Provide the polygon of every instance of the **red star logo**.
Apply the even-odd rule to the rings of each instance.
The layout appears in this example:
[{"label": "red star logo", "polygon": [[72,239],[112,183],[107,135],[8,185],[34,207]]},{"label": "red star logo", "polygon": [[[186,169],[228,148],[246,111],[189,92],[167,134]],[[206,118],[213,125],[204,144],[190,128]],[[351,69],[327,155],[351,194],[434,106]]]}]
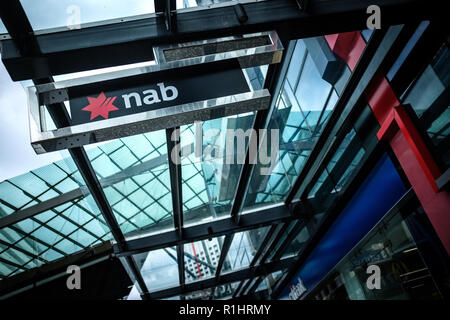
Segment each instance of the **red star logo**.
[{"label": "red star logo", "polygon": [[113,105],[114,100],[115,102],[116,96],[107,98],[103,92],[101,92],[99,96],[97,98],[87,97],[88,101],[89,101],[89,105],[82,109],[82,110],[91,112],[90,119],[91,120],[92,120],[98,116],[102,116],[104,119],[108,119],[110,110],[111,111],[118,110],[118,108]]}]

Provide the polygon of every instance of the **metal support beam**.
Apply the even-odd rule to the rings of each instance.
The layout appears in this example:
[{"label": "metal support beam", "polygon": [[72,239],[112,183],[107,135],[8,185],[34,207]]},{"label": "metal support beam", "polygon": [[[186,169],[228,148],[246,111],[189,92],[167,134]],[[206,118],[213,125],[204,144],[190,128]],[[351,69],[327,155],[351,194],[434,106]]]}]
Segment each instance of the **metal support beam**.
[{"label": "metal support beam", "polygon": [[127,250],[122,252],[117,244],[114,245],[115,252],[119,256],[135,254],[163,248],[175,246],[182,243],[187,243],[217,237],[224,235],[253,229],[274,224],[286,222],[296,219],[284,204],[278,204],[255,210],[244,211],[241,217],[240,224],[236,225],[231,217],[214,220],[210,222],[185,227],[183,231],[183,238],[180,239],[177,231],[173,230],[167,231],[161,233],[146,235],[141,235],[133,239],[127,240]]},{"label": "metal support beam", "polygon": [[171,191],[173,211],[175,229],[176,229],[180,238],[183,236],[182,231],[183,226],[182,187],[181,159],[180,150],[176,150],[176,146],[180,144],[180,129],[178,126],[177,128],[166,129],[166,137],[168,160],[169,169],[170,177]]},{"label": "metal support beam", "polygon": [[17,223],[26,219],[31,218],[38,214],[56,207],[60,205],[77,199],[83,197],[85,193],[82,188],[78,188],[61,195],[39,203],[37,204],[10,214],[0,219],[0,229],[13,225]]},{"label": "metal support beam", "polygon": [[222,275],[217,282],[215,278],[211,278],[186,284],[184,287],[179,286],[152,292],[150,292],[152,299],[161,299],[181,295],[185,295],[191,292],[197,291],[243,280],[255,276],[267,275],[268,274],[276,271],[285,269],[291,266],[295,259],[293,257],[279,261],[271,262],[266,264],[238,270]]},{"label": "metal support beam", "polygon": [[233,241],[235,233],[230,234],[226,235],[225,239],[221,248],[221,254],[218,263],[215,275],[216,280],[218,280],[221,274],[222,269],[229,250]]}]

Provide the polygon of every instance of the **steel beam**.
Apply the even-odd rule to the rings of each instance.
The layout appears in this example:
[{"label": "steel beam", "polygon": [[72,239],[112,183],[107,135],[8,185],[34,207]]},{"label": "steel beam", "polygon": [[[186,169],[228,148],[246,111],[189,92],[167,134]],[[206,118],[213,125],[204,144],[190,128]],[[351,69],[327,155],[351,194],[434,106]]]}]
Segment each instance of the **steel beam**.
[{"label": "steel beam", "polygon": [[182,195],[182,184],[181,161],[181,156],[180,154],[181,150],[176,151],[176,145],[179,145],[180,139],[180,127],[175,127],[177,128],[166,129],[166,135],[167,153],[169,156],[168,162],[170,177],[171,192],[173,212],[174,222],[174,226],[178,233],[180,238],[182,238],[183,218]]},{"label": "steel beam", "polygon": [[10,214],[0,219],[0,229],[13,225],[17,223],[26,219],[31,218],[38,214],[56,207],[60,205],[77,199],[83,197],[85,193],[83,192],[82,188],[78,188],[61,195],[39,203],[37,204]]},{"label": "steel beam", "polygon": [[255,276],[267,275],[268,274],[276,271],[285,269],[291,266],[295,259],[293,257],[279,261],[271,262],[269,263],[239,270],[224,274],[217,281],[215,277],[186,284],[184,287],[178,286],[157,291],[150,292],[152,299],[162,299],[180,295],[185,295],[191,292],[197,291],[243,280]]},{"label": "steel beam", "polygon": [[279,223],[291,221],[296,218],[291,213],[287,207],[283,204],[278,204],[254,210],[244,211],[241,215],[240,224],[236,225],[231,217],[222,218],[205,223],[195,225],[187,226],[183,229],[183,238],[180,239],[177,231],[173,230],[167,231],[161,233],[146,235],[141,235],[127,241],[127,249],[122,251],[116,243],[113,248],[118,256],[130,255],[173,246],[180,244],[188,243],[205,239],[219,237],[227,234],[239,232]]},{"label": "steel beam", "polygon": [[[180,239],[183,237],[183,211],[182,188],[181,156],[180,151],[176,149],[180,142],[180,127],[175,127],[177,128],[166,129],[166,139],[169,171],[170,177],[171,191],[174,226]],[[185,271],[184,248],[184,244],[178,244],[176,249],[177,255],[177,260],[179,279],[180,286],[184,286],[185,282]],[[170,3],[167,3],[169,12],[170,14]]]}]

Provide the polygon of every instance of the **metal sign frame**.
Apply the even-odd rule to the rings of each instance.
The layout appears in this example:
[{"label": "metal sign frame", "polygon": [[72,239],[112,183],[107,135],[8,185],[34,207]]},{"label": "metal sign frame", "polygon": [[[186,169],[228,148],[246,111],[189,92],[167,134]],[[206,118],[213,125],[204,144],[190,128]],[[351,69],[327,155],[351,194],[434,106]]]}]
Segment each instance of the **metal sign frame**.
[{"label": "metal sign frame", "polygon": [[[140,67],[63,81],[28,87],[29,119],[31,143],[37,154],[76,147],[157,130],[174,127],[199,121],[204,121],[268,108],[270,103],[270,92],[266,89],[253,91],[196,102],[178,105],[99,121],[51,130],[46,130],[45,105],[61,104],[69,99],[68,89],[75,87],[97,84],[101,87],[101,83],[105,81],[130,77],[184,67],[195,66],[201,64],[207,65],[215,62],[234,59],[238,61],[242,69],[256,66],[280,63],[283,51],[283,47],[276,32],[272,31],[174,45],[153,48],[157,64],[144,67]],[[190,53],[188,58],[166,61],[164,51],[182,49],[185,54],[189,47],[202,51],[197,57]],[[264,37],[263,44],[255,47]],[[217,51],[205,55],[205,51],[213,51]]]}]

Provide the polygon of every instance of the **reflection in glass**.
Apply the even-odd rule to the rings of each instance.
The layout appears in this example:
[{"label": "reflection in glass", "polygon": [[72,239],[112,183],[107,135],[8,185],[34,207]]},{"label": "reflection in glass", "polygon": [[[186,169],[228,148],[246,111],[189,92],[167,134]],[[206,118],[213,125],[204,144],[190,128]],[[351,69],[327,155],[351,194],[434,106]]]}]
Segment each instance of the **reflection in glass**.
[{"label": "reflection in glass", "polygon": [[8,33],[6,28],[3,23],[1,19],[0,20],[0,34],[4,34]]},{"label": "reflection in glass", "polygon": [[[4,266],[0,271],[2,277],[7,277],[80,251],[88,247],[111,239],[111,234],[95,202],[84,186],[84,182],[71,157],[4,181],[0,183],[0,218],[4,217],[46,201],[61,201],[61,204],[21,221],[0,230],[0,256],[4,262]],[[76,192],[77,196],[70,198],[64,198],[63,195],[70,192]]]},{"label": "reflection in glass", "polygon": [[432,61],[427,67],[404,99],[404,104],[410,104],[417,115],[420,119],[420,124],[427,134],[433,145],[435,146],[434,151],[440,158],[445,167],[450,165],[450,107],[448,103],[450,99],[450,52],[447,45],[443,44]]},{"label": "reflection in glass", "polygon": [[[243,162],[238,159],[245,157],[245,149],[248,143],[248,137],[243,140],[243,148],[239,148],[239,139],[230,140],[236,134],[243,133],[252,128],[254,113],[250,113],[202,122],[181,127],[181,148],[190,147],[188,155],[182,158],[182,175],[183,207],[185,224],[223,216],[229,214],[231,207]],[[198,155],[194,150],[199,150]],[[230,141],[234,141],[232,145]]]},{"label": "reflection in glass", "polygon": [[[176,250],[173,246],[167,248],[161,249],[135,255],[133,257],[149,291],[156,291],[160,289],[167,288],[179,285],[178,267]],[[139,300],[140,296],[135,284],[128,297],[128,300]]]},{"label": "reflection in glass", "polygon": [[172,209],[172,201],[170,193],[170,183],[165,132],[160,131],[137,135],[115,140],[87,150],[88,156],[110,204],[123,233],[131,236],[141,232],[150,232],[169,228],[173,228]]},{"label": "reflection in glass", "polygon": [[264,227],[256,229],[235,234],[222,269],[222,274],[230,271],[234,271],[239,269],[248,267],[253,259],[269,229],[269,227]]},{"label": "reflection in glass", "polygon": [[[329,50],[319,46],[321,49],[304,40],[297,40],[290,60],[282,90],[277,98],[274,111],[267,128],[279,130],[279,159],[275,166],[257,164],[254,168],[244,203],[244,210],[258,205],[283,201],[305,163],[312,149],[339,97],[340,92],[350,76],[348,68],[336,69],[335,85],[324,80],[314,56],[318,54],[324,54],[320,50]],[[264,168],[269,169],[270,166],[270,175],[264,175],[260,169]],[[323,40],[319,37],[312,39],[318,41]]]},{"label": "reflection in glass", "polygon": [[186,284],[195,281],[207,279],[215,276],[216,269],[220,256],[224,238],[224,236],[218,237],[186,244],[184,245],[185,261],[185,274]]}]

